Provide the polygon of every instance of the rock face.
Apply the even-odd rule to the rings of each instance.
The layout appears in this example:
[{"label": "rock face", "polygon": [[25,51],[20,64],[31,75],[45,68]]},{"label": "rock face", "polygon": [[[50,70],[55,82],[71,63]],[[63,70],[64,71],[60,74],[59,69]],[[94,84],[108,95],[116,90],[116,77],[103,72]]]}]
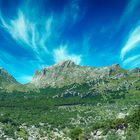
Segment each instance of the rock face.
[{"label": "rock face", "polygon": [[140,72],[140,68],[135,68],[129,71],[132,73],[136,73],[139,74]]},{"label": "rock face", "polygon": [[9,74],[5,69],[1,68],[0,69],[0,80],[1,82],[10,83],[10,84],[13,83],[17,83],[17,82],[14,77]]},{"label": "rock face", "polygon": [[0,69],[0,89],[5,89],[10,87],[8,86],[12,86],[14,84],[18,84],[18,83],[13,76],[10,75],[5,69],[1,68]]},{"label": "rock face", "polygon": [[124,70],[117,64],[108,67],[94,68],[96,67],[81,66],[77,65],[73,62],[71,60],[67,60],[59,63],[55,65],[50,67],[46,67],[42,70],[36,71],[33,77],[31,84],[35,85],[37,87],[45,87],[49,86],[58,87],[62,87],[66,85],[69,85],[75,83],[81,83],[92,79],[93,78],[102,78],[107,77],[117,72],[122,71]]},{"label": "rock face", "polygon": [[140,74],[140,69],[136,68],[132,70],[125,70],[120,67],[119,64],[115,64],[111,66],[103,67],[93,67],[76,65],[75,63],[70,60],[67,60],[54,65],[49,67],[45,67],[45,68],[41,70],[37,70],[34,75],[32,79],[31,83],[30,83],[26,85],[19,84],[15,79],[15,78],[10,75],[7,71],[2,68],[0,68],[0,90],[7,89],[10,91],[15,90],[22,91],[34,89],[37,89],[51,86],[52,87],[62,87],[67,86],[73,84],[77,84],[88,83],[91,81],[95,81],[95,83],[99,83],[102,81],[109,80],[114,79],[119,80],[128,76],[133,75],[134,77],[138,77]]}]

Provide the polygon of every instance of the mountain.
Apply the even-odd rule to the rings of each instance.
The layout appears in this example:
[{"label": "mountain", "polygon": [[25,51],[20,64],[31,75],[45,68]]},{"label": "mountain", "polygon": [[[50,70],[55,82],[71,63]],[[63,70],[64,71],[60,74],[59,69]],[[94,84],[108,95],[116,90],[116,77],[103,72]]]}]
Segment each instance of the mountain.
[{"label": "mountain", "polygon": [[[34,75],[31,82],[29,84],[23,85],[17,82],[14,77],[10,75],[7,71],[2,68],[0,68],[0,89],[12,90],[23,91],[37,90],[41,88],[51,87],[55,88],[57,87],[61,88],[67,86],[69,86],[75,84],[81,84],[92,83],[93,85],[98,84],[101,88],[102,86],[100,82],[104,83],[107,81],[112,82],[112,79],[116,80],[118,83],[122,83],[122,81],[129,80],[130,83],[130,77],[132,80],[134,76],[134,79],[139,77],[140,68],[136,68],[131,70],[125,70],[120,67],[119,64],[113,64],[112,66],[100,67],[96,67],[84,66],[76,65],[73,61],[69,60],[67,60],[54,65],[49,67],[45,67],[45,68],[41,70],[37,70]],[[112,83],[109,84],[112,85]]]},{"label": "mountain", "polygon": [[11,75],[3,68],[0,68],[0,83],[1,87],[3,84],[5,87],[5,84],[9,85],[12,84],[17,83],[16,79]]},{"label": "mountain", "polygon": [[7,72],[4,68],[0,68],[0,90],[7,90],[14,87],[14,86],[19,84],[14,77]]},{"label": "mountain", "polygon": [[35,85],[37,87],[45,87],[49,86],[56,87],[62,87],[66,85],[70,85],[76,83],[82,83],[88,81],[92,79],[102,79],[108,77],[109,77],[114,74],[118,74],[117,77],[121,76],[125,76],[126,70],[122,69],[119,65],[120,64],[115,64],[111,66],[105,67],[98,67],[100,68],[93,67],[76,65],[75,63],[70,60],[67,60],[54,65],[55,66],[46,67],[42,70],[40,70],[36,71],[31,82],[31,84]]}]

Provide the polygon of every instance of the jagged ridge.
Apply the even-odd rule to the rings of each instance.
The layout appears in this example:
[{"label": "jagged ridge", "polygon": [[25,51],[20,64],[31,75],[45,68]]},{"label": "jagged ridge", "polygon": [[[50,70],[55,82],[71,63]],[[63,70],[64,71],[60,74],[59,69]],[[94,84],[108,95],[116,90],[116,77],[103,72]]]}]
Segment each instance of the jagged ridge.
[{"label": "jagged ridge", "polygon": [[[77,83],[77,84],[86,83],[92,80],[93,80],[97,81],[101,79],[102,80],[107,78],[108,79],[120,79],[126,77],[130,75],[138,76],[140,71],[139,67],[132,70],[125,70],[120,67],[119,64],[115,64],[111,66],[101,67],[93,67],[76,65],[75,63],[70,60],[67,60],[54,65],[49,67],[45,67],[45,68],[41,70],[37,70],[34,75],[32,81],[28,84],[26,86],[26,90],[28,88],[32,89],[36,88],[36,89],[40,88],[49,87],[49,86],[54,87],[62,87]],[[2,68],[0,68],[0,86],[3,88],[7,87],[11,85],[14,85],[16,90],[19,89],[25,90],[24,89],[24,87],[25,85],[22,85],[17,82],[14,77],[10,75],[7,71]],[[18,84],[18,89],[17,87]]]},{"label": "jagged ridge", "polygon": [[98,67],[100,68],[86,66],[82,66],[74,64],[75,63],[70,60],[68,60],[59,63],[55,65],[50,67],[46,67],[42,70],[38,71],[36,71],[33,77],[31,84],[35,85],[37,87],[45,87],[50,86],[57,87],[61,87],[75,83],[82,83],[91,79],[101,78],[108,77],[115,74],[118,74],[117,78],[118,76],[123,77],[128,71],[125,70],[120,67],[119,64],[115,64],[111,66],[105,67]]}]

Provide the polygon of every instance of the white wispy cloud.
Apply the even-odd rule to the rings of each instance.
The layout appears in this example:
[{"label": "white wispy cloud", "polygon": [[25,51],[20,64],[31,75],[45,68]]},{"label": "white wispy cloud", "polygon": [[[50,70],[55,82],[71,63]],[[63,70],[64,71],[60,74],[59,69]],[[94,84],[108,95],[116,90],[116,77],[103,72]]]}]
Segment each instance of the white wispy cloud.
[{"label": "white wispy cloud", "polygon": [[[80,8],[78,4],[78,1],[77,0],[73,0],[70,5],[70,13],[73,19],[74,24],[78,19],[79,18],[81,17],[79,17],[80,13]],[[82,14],[82,13],[81,12],[81,14]]]},{"label": "white wispy cloud", "polygon": [[137,45],[137,43],[140,43],[140,25],[139,25],[131,31],[128,37],[128,39],[125,44],[123,48],[121,50],[121,59],[123,60],[126,54],[133,49],[140,46]]},{"label": "white wispy cloud", "polygon": [[[77,22],[78,18],[81,17],[78,2],[77,0],[73,0],[65,6],[64,10],[61,14],[57,15],[51,12],[46,16],[39,18],[37,14],[38,13],[37,9],[33,8],[32,12],[28,12],[28,9],[32,7],[29,4],[28,7],[22,7],[22,9],[18,9],[17,16],[11,19],[4,17],[0,11],[0,26],[4,28],[6,32],[8,32],[11,36],[20,46],[25,48],[28,49],[33,52],[40,61],[43,61],[43,59],[49,52],[48,50],[50,46],[51,45],[53,40],[59,39],[61,37],[61,33],[67,28],[73,26],[74,23]],[[70,26],[66,26],[64,25],[69,25]]]},{"label": "white wispy cloud", "polygon": [[[41,62],[43,62],[43,58],[46,53],[47,55],[47,47],[45,46],[45,42],[47,38],[43,38],[44,32],[42,36],[39,31],[39,30],[35,21],[30,21],[29,19],[30,15],[27,15],[27,16],[20,10],[19,10],[16,18],[14,19],[8,19],[3,17],[1,13],[0,16],[0,26],[4,28],[6,32],[8,32],[11,36],[19,45],[19,47],[21,47],[25,48],[29,51],[33,53],[36,58],[37,59]],[[45,28],[44,31],[45,33]]]},{"label": "white wispy cloud", "polygon": [[120,29],[120,27],[125,23],[123,22],[127,22],[126,21],[131,14],[132,12],[133,14],[133,12],[139,3],[140,1],[138,0],[129,0],[127,5],[126,8],[125,8],[120,20],[118,25],[118,29]]},{"label": "white wispy cloud", "polygon": [[68,52],[67,47],[67,45],[61,45],[59,48],[55,49],[54,48],[53,55],[55,63],[57,63],[61,61],[70,60],[71,60],[77,64],[80,64],[81,62],[82,56],[81,55],[77,55],[72,53],[72,54]]},{"label": "white wispy cloud", "polygon": [[20,10],[18,13],[18,14],[17,18],[13,20],[5,19],[4,19],[1,14],[1,17],[0,17],[2,25],[0,26],[4,27],[4,28],[16,41],[23,42],[29,45],[31,45],[29,41],[30,40],[29,37],[29,33],[31,30],[31,26],[29,22],[27,20],[24,15]]},{"label": "white wispy cloud", "polygon": [[[38,31],[42,29],[40,29],[38,28],[39,20],[37,22],[35,21],[31,21],[30,19],[31,15],[25,15],[23,11],[19,10],[18,9],[18,13],[16,18],[14,19],[8,19],[4,18],[1,14],[0,18],[2,25],[0,26],[4,27],[5,30],[21,45],[23,45],[23,47],[30,47],[35,51],[37,51],[37,46],[40,47],[42,47],[41,43],[43,35],[45,34],[47,36],[46,32],[49,33],[45,29],[45,25],[44,21],[41,25],[44,27],[44,32],[42,34]],[[43,38],[44,39],[43,41],[45,42],[46,38]],[[49,20],[49,16],[48,19],[45,19],[46,21]],[[22,44],[23,43],[25,44]]]},{"label": "white wispy cloud", "polygon": [[[134,25],[130,32],[125,40],[124,46],[122,48],[120,54],[120,56],[122,63],[124,66],[133,67],[137,65],[140,58],[140,55],[139,55],[134,52],[134,50],[139,48],[140,38],[140,25],[139,20],[136,25]],[[131,19],[133,15],[135,9],[136,11],[138,4],[139,6],[140,2],[139,0],[129,0],[127,5],[121,17],[117,30],[121,28],[122,25],[126,25],[126,24],[130,19],[131,21]],[[130,52],[133,51],[133,54]]]},{"label": "white wispy cloud", "polygon": [[130,57],[123,61],[123,64],[126,65],[131,63],[135,63],[133,62],[140,60],[140,55],[137,55]]},{"label": "white wispy cloud", "polygon": [[140,62],[135,62],[134,64],[133,62],[132,68],[136,67],[140,67]]},{"label": "white wispy cloud", "polygon": [[46,23],[46,33],[47,37],[51,36],[52,34],[53,25],[54,19],[52,14],[47,20]]}]

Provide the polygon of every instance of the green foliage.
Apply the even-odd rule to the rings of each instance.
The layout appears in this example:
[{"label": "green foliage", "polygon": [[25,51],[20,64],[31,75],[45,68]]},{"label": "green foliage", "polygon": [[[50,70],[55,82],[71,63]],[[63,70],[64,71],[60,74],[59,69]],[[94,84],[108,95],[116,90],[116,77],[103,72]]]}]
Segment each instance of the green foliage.
[{"label": "green foliage", "polygon": [[136,130],[140,129],[140,106],[138,106],[138,108],[134,110],[133,114],[127,117],[126,120],[129,124],[130,123],[132,128]]},{"label": "green foliage", "polygon": [[121,139],[117,133],[115,132],[117,131],[110,131],[110,133],[108,133],[106,139],[109,140],[121,140]]},{"label": "green foliage", "polygon": [[14,136],[15,131],[15,127],[10,124],[6,124],[4,127],[4,133],[9,136],[14,138],[15,134]]},{"label": "green foliage", "polygon": [[21,127],[18,131],[18,133],[19,137],[24,139],[25,140],[29,139],[28,138],[28,134],[26,130],[22,128]]},{"label": "green foliage", "polygon": [[[94,88],[87,94],[88,89],[89,91],[89,85],[85,84],[82,84],[77,86],[74,88],[75,94],[63,94],[67,89],[71,89],[74,84],[67,87],[59,88],[53,88],[47,87],[49,88],[42,89],[38,92],[22,93],[24,92],[4,93],[0,93],[0,122],[5,125],[4,132],[9,136],[14,137],[14,132],[18,130],[18,135],[24,139],[28,139],[28,133],[23,129],[19,129],[19,126],[24,123],[28,125],[35,125],[36,127],[40,127],[39,124],[40,122],[44,123],[43,129],[47,130],[50,137],[51,137],[51,133],[49,134],[53,128],[58,128],[63,131],[66,127],[71,131],[66,133],[73,139],[85,140],[89,137],[91,132],[98,129],[102,130],[102,135],[108,135],[108,139],[119,139],[116,134],[113,130],[117,131],[119,129],[127,129],[130,137],[133,137],[134,134],[139,136],[140,118],[140,108],[136,109],[133,113],[135,106],[139,104],[140,97],[139,90],[132,89],[128,91],[122,89],[118,91],[114,89],[106,90],[99,88],[98,93]],[[128,113],[130,108],[132,112],[130,116],[121,119],[117,119],[116,115],[121,112]],[[128,130],[129,129],[128,126],[131,126],[131,131]],[[112,131],[110,135],[107,134]],[[79,124],[76,124],[78,120]],[[97,117],[101,117],[99,118],[95,119]],[[74,123],[71,121],[74,120]],[[122,109],[126,108],[126,110]]]},{"label": "green foliage", "polygon": [[81,137],[83,132],[82,129],[77,127],[77,128],[72,129],[70,132],[70,137],[74,140],[80,140],[80,135]]}]

